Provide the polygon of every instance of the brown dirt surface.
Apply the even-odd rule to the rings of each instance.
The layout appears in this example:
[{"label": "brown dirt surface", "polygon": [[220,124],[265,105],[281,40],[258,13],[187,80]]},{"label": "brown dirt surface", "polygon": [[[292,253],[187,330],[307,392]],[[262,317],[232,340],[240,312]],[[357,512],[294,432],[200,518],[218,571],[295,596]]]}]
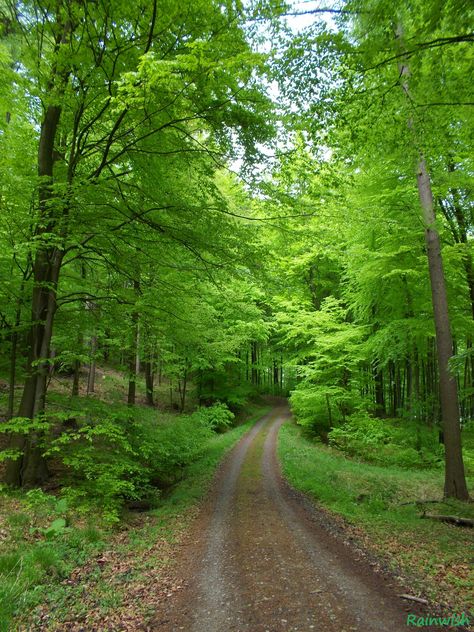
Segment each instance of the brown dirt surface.
[{"label": "brown dirt surface", "polygon": [[[330,516],[290,487],[282,477],[276,454],[276,445],[279,428],[290,416],[287,406],[280,405],[260,421],[238,444],[221,466],[212,491],[183,547],[175,569],[176,579],[182,590],[160,604],[152,623],[147,629],[156,632],[303,632],[315,631],[340,632],[399,632],[407,630],[407,614],[412,613],[419,617],[436,616],[436,609],[402,599],[399,595],[410,593],[409,587],[401,585],[396,578],[379,568],[352,546],[340,528],[334,529],[330,523]],[[428,626],[428,630],[462,628]]]}]

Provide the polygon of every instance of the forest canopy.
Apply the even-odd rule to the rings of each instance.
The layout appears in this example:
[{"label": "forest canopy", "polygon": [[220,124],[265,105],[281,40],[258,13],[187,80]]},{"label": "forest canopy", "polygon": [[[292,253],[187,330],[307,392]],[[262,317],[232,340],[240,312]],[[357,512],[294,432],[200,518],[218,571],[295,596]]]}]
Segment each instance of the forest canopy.
[{"label": "forest canopy", "polygon": [[[393,3],[382,0],[352,0],[330,4],[185,0],[163,2],[2,0],[0,6],[0,362],[2,457],[6,484],[27,487],[43,484],[59,468],[77,481],[102,481],[93,493],[109,498],[112,515],[120,503],[165,482],[171,471],[191,459],[195,445],[232,425],[235,414],[256,394],[288,395],[296,420],[313,436],[352,455],[411,468],[445,468],[445,495],[467,501],[466,472],[473,474],[474,457],[462,453],[461,436],[474,417],[474,300],[472,172],[473,99],[470,78],[473,60],[472,5],[466,1]],[[133,412],[144,406],[183,413],[172,430],[157,432],[152,420]],[[112,413],[102,395],[115,379],[120,410]],[[160,465],[149,465],[164,444]]]}]

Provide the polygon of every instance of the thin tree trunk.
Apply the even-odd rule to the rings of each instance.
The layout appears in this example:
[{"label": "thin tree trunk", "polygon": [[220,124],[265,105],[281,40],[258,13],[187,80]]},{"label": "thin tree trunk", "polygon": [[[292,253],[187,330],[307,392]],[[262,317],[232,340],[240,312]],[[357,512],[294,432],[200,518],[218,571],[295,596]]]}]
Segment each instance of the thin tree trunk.
[{"label": "thin tree trunk", "polygon": [[384,391],[384,386],[383,373],[382,369],[378,367],[374,362],[372,365],[374,383],[375,385],[375,395],[376,417],[384,417],[386,413]]},{"label": "thin tree trunk", "polygon": [[88,375],[87,392],[88,395],[95,392],[96,365],[97,341],[96,335],[92,335],[90,342],[90,362]]},{"label": "thin tree trunk", "polygon": [[149,406],[154,406],[154,375],[153,366],[152,362],[149,360],[145,362],[145,372],[146,394],[146,401]]},{"label": "thin tree trunk", "polygon": [[181,381],[179,381],[179,389],[181,402],[180,411],[182,413],[184,412],[186,395],[187,383],[187,369],[184,370],[182,385],[181,387]]},{"label": "thin tree trunk", "polygon": [[[10,364],[9,379],[9,387],[7,413],[7,419],[11,419],[14,414],[15,387],[16,381],[17,356],[18,346],[18,330],[21,320],[21,303],[19,298],[15,316],[15,324],[11,336]],[[21,294],[23,290],[23,284],[22,282]]]},{"label": "thin tree trunk", "polygon": [[257,366],[256,368],[257,360],[257,343],[252,341],[251,346],[251,382],[253,386],[257,385],[258,376],[257,375]]},{"label": "thin tree trunk", "polygon": [[[132,335],[132,344],[129,353],[129,360],[128,364],[129,370],[129,377],[127,401],[128,405],[135,405],[136,397],[136,384],[139,362],[137,358],[138,354],[139,330],[139,314],[135,309],[131,315]],[[136,297],[138,297],[140,290],[140,280],[134,280],[134,289]]]}]

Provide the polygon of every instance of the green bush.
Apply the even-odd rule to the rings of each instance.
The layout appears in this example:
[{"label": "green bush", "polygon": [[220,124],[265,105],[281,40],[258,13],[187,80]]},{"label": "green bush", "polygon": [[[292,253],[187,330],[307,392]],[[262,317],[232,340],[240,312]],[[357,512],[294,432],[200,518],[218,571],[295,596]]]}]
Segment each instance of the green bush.
[{"label": "green bush", "polygon": [[396,465],[407,468],[429,468],[441,465],[443,458],[443,447],[438,443],[436,430],[408,420],[377,419],[364,412],[358,412],[350,417],[347,423],[339,427],[332,429],[328,436],[330,444],[349,455],[362,458],[371,462],[392,465]]},{"label": "green bush", "polygon": [[[213,435],[225,431],[233,425],[234,415],[224,403],[219,402],[207,408],[200,408],[191,415],[162,415],[153,410],[117,405],[112,406],[90,401],[85,408],[51,416],[46,419],[28,421],[28,428],[45,432],[46,455],[59,461],[66,468],[62,493],[65,501],[57,501],[37,489],[28,493],[28,502],[31,508],[41,510],[46,507],[54,515],[44,534],[51,539],[67,527],[64,512],[54,503],[67,501],[73,506],[87,512],[96,507],[108,523],[118,522],[121,508],[127,501],[145,500],[153,506],[163,489],[168,488],[182,478],[184,469],[199,457]],[[20,427],[26,431],[24,420],[16,419],[9,423],[10,433]]]},{"label": "green bush", "polygon": [[191,418],[204,426],[215,432],[224,432],[232,427],[235,417],[234,413],[230,411],[226,404],[218,402],[209,407],[200,407],[196,412],[191,415]]},{"label": "green bush", "polygon": [[212,433],[211,429],[202,423],[198,423],[193,415],[187,416],[181,415],[163,423],[136,421],[131,432],[131,444],[141,466],[145,468],[147,479],[150,481],[167,486],[179,480],[185,467],[199,457]]},{"label": "green bush", "polygon": [[59,458],[68,470],[68,486],[64,489],[65,497],[77,506],[82,504],[86,508],[94,504],[100,505],[103,514],[109,523],[118,521],[120,509],[125,501],[146,499],[152,502],[159,494],[159,489],[168,487],[181,478],[183,468],[199,456],[206,442],[212,435],[213,425],[225,424],[232,414],[222,404],[209,410],[214,411],[205,419],[201,411],[194,416],[170,416],[160,419],[156,414],[142,416],[140,409],[132,411],[128,408],[91,420],[89,415],[87,420],[76,415],[77,429],[63,432],[52,441],[46,454]]}]

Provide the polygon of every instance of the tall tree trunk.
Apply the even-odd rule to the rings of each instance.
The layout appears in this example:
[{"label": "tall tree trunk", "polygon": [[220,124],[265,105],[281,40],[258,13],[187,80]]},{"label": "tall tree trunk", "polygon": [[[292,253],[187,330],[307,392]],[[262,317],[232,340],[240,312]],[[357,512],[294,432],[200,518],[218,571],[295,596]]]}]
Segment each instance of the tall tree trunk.
[{"label": "tall tree trunk", "polygon": [[[39,250],[36,255],[34,265],[34,286],[32,300],[32,323],[29,334],[29,351],[27,363],[27,375],[17,416],[31,419],[44,412],[49,368],[48,363],[54,318],[56,310],[56,289],[63,253],[55,249]],[[40,436],[36,433],[32,433],[26,438],[22,435],[13,436],[10,443],[11,448],[20,450],[24,454],[14,461],[7,461],[5,479],[7,484],[28,486],[43,482],[47,473],[46,464],[39,448]]]},{"label": "tall tree trunk", "polygon": [[[417,186],[425,227],[425,238],[428,261],[436,338],[436,348],[438,363],[441,413],[445,448],[445,473],[444,496],[464,500],[469,499],[465,475],[462,452],[458,399],[456,380],[449,370],[449,361],[453,354],[453,342],[449,316],[447,294],[439,235],[435,227],[436,221],[433,196],[430,177],[424,156],[420,149],[420,155],[417,167]],[[410,96],[408,85],[409,69],[406,59],[398,68],[403,81],[402,88],[409,100]],[[397,32],[397,38],[402,42],[403,30],[400,25]],[[414,129],[413,121],[409,121],[409,128]]]},{"label": "tall tree trunk", "polygon": [[273,388],[275,395],[279,390],[279,370],[278,363],[276,359],[274,359],[273,362],[273,382],[274,390]]},{"label": "tall tree trunk", "polygon": [[372,366],[373,375],[375,387],[375,395],[376,417],[384,417],[386,414],[384,388],[383,372],[381,368],[377,364],[373,363]]},{"label": "tall tree trunk", "polygon": [[283,354],[281,354],[280,357],[280,391],[282,395],[283,393]]},{"label": "tall tree trunk", "polygon": [[[135,405],[136,397],[136,391],[137,369],[139,365],[137,358],[138,354],[139,332],[139,315],[135,308],[131,315],[132,335],[132,343],[129,352],[129,359],[128,363],[129,371],[129,378],[127,402],[130,405]],[[135,296],[138,297],[140,290],[140,280],[134,280],[134,286]]]},{"label": "tall tree trunk", "polygon": [[180,412],[182,413],[184,412],[186,396],[187,384],[187,369],[185,369],[183,375],[183,380],[178,379],[178,388],[180,396]]},{"label": "tall tree trunk", "polygon": [[[21,300],[19,298],[15,315],[15,325],[10,337],[11,342],[10,359],[9,382],[9,387],[7,411],[7,419],[11,419],[14,414],[14,406],[16,377],[18,342],[18,330],[21,320]],[[21,291],[21,295],[23,292],[23,284],[22,282]]]},{"label": "tall tree trunk", "polygon": [[417,179],[419,195],[425,223],[425,237],[427,249],[435,327],[440,389],[440,398],[445,450],[445,480],[444,493],[446,497],[452,497],[462,500],[467,500],[469,496],[466,483],[462,452],[458,400],[456,380],[449,370],[449,361],[453,353],[453,343],[450,325],[446,288],[439,235],[435,227],[435,217],[433,199],[430,179],[425,160],[422,156],[418,164]]},{"label": "tall tree trunk", "polygon": [[257,385],[257,378],[258,380],[257,371],[257,343],[254,341],[252,341],[251,346],[251,382],[253,386]]},{"label": "tall tree trunk", "polygon": [[[44,411],[48,373],[48,363],[53,326],[56,309],[56,296],[58,280],[64,252],[57,247],[42,244],[40,239],[33,264],[33,279],[31,325],[29,333],[29,351],[27,363],[27,375],[17,416],[31,419]],[[52,202],[54,197],[53,187],[54,146],[61,110],[59,106],[50,105],[46,110],[41,128],[38,155],[38,174],[40,181],[38,193],[40,216],[41,220],[36,231],[38,238],[44,233],[56,234],[57,230]],[[45,460],[40,449],[40,436],[36,433],[30,433],[26,439],[21,435],[12,437],[10,446],[24,453],[18,459],[7,461],[5,476],[7,484],[28,486],[43,482],[47,473]]]}]

